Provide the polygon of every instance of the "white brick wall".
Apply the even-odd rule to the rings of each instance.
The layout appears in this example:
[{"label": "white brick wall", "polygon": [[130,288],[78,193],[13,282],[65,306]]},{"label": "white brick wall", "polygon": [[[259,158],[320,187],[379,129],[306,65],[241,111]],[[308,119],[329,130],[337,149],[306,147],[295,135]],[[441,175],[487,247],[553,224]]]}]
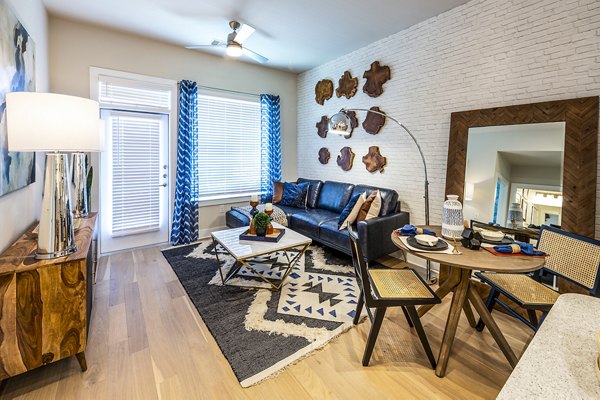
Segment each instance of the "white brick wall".
[{"label": "white brick wall", "polygon": [[[416,136],[424,151],[429,170],[432,223],[440,223],[444,193],[450,117],[451,112],[491,107],[600,95],[600,0],[473,0],[466,4],[299,75],[298,82],[298,174],[303,177],[364,183],[394,188],[399,192],[403,209],[410,212],[412,223],[424,223],[422,164],[414,144],[392,121],[388,121],[378,135],[369,135],[359,125],[350,139],[332,136],[323,139],[317,136],[315,125],[323,115],[332,115],[341,108],[368,108],[375,106],[404,123]],[[320,79],[331,78],[336,88],[339,78],[346,69],[359,78],[359,90],[351,100],[334,96],[322,106],[314,101],[314,86]],[[362,74],[374,60],[391,67],[392,79],[386,83],[384,92],[379,98],[371,98],[362,92]],[[361,160],[370,145],[378,145],[383,155],[388,157],[388,164],[383,174],[367,172]],[[357,153],[352,170],[344,173],[335,163],[341,147],[348,145]],[[318,163],[318,149],[329,147],[332,157],[327,166]],[[600,203],[596,220],[596,235],[600,234]],[[364,119],[365,113],[358,114],[360,124]]]}]

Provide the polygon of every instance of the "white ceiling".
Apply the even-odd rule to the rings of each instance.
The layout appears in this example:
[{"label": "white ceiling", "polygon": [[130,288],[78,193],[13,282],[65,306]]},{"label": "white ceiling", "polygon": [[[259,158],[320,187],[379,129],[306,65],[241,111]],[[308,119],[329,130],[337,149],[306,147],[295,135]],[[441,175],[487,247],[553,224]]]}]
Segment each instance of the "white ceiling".
[{"label": "white ceiling", "polygon": [[296,72],[304,71],[348,53],[467,2],[467,0],[239,0],[204,0],[200,1],[178,0],[42,0],[50,13],[130,32],[184,46],[194,44],[208,44],[214,40],[225,40],[230,30],[228,20],[235,19],[255,27],[256,31],[243,45],[271,59],[265,66]]},{"label": "white ceiling", "polygon": [[512,166],[533,167],[541,167],[546,168],[550,167],[557,168],[561,168],[563,161],[563,151],[516,151],[512,152],[498,151],[499,155],[508,163]]}]

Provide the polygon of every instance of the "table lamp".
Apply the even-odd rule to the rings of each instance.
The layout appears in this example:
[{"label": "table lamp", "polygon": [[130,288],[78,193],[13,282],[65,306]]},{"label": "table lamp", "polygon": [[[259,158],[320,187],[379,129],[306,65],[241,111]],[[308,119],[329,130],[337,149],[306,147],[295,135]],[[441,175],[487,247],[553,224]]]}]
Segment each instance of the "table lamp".
[{"label": "table lamp", "polygon": [[41,259],[49,259],[68,255],[76,251],[76,244],[74,238],[73,218],[70,201],[69,170],[67,152],[85,151],[100,147],[100,124],[98,103],[88,99],[58,94],[29,92],[15,92],[6,94],[6,103],[8,151],[33,151],[46,152],[46,163],[36,258]]},{"label": "table lamp", "polygon": [[104,125],[101,119],[99,136],[97,141],[90,141],[88,148],[77,151],[72,154],[72,167],[73,199],[72,210],[74,218],[85,218],[89,216],[89,208],[90,208],[88,192],[88,173],[93,173],[92,171],[88,172],[88,160],[86,152],[101,152],[104,147]]}]

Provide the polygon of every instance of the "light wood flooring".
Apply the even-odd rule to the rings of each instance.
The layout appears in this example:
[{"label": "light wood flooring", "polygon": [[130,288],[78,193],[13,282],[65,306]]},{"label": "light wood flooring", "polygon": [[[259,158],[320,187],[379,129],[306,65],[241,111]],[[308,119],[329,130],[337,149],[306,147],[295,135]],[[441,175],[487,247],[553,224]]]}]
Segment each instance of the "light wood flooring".
[{"label": "light wood flooring", "polygon": [[[223,355],[170,267],[157,248],[151,248],[101,258],[97,283],[94,288],[94,304],[86,356],[89,370],[82,374],[75,357],[6,380],[0,395],[2,399],[234,399],[458,399],[494,399],[512,370],[486,329],[482,334],[471,329],[463,314],[445,379],[438,378],[430,368],[414,331],[410,331],[401,311],[397,309],[388,310],[369,368],[360,366],[369,325],[366,321],[335,339],[322,350],[288,368],[276,377],[247,389],[241,388]],[[437,358],[451,296],[442,303],[421,319]],[[498,312],[494,316],[518,356],[532,335],[529,330],[509,317]]]}]

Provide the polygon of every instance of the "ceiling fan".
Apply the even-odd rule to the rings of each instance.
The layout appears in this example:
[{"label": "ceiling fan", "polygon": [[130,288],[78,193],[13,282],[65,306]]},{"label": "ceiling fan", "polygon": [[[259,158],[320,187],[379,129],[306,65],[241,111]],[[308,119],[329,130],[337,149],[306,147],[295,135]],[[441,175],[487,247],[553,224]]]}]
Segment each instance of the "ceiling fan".
[{"label": "ceiling fan", "polygon": [[215,40],[210,45],[198,45],[186,46],[187,49],[199,49],[217,47],[225,48],[226,54],[231,57],[239,57],[244,54],[262,64],[268,62],[267,58],[247,48],[242,46],[242,43],[256,30],[248,24],[241,24],[237,21],[233,20],[228,23],[233,32],[229,33],[226,42]]}]

